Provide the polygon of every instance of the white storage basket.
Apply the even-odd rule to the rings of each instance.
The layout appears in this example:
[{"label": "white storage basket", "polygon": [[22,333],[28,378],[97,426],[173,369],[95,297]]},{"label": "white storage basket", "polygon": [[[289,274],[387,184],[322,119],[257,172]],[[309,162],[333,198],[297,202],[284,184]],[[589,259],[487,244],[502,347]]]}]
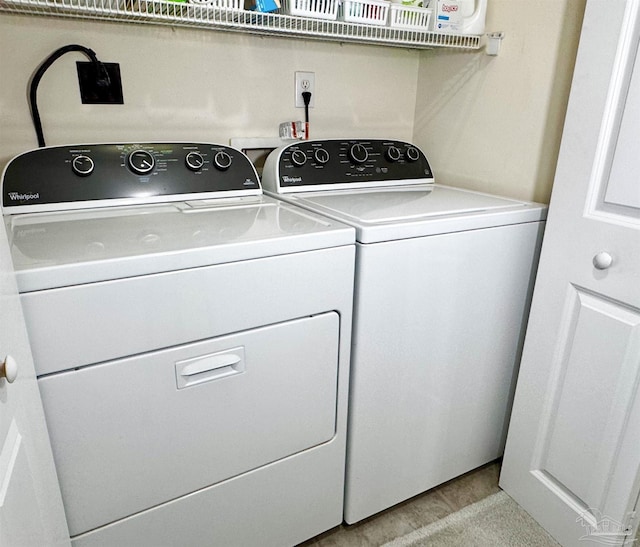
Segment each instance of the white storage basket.
[{"label": "white storage basket", "polygon": [[242,0],[189,0],[189,2],[198,5],[215,8],[231,9],[235,10],[239,10],[243,8],[241,4]]},{"label": "white storage basket", "polygon": [[287,14],[304,17],[334,20],[337,18],[338,4],[338,0],[282,0],[282,11]]},{"label": "white storage basket", "polygon": [[392,4],[390,11],[390,26],[400,28],[426,31],[430,29],[432,9],[418,7],[406,6],[399,4]]},{"label": "white storage basket", "polygon": [[343,0],[340,7],[341,19],[347,22],[359,23],[371,25],[386,25],[388,16],[390,2],[383,0]]},{"label": "white storage basket", "polygon": [[210,5],[213,7],[220,8],[238,10],[243,9],[244,0],[212,0]]}]

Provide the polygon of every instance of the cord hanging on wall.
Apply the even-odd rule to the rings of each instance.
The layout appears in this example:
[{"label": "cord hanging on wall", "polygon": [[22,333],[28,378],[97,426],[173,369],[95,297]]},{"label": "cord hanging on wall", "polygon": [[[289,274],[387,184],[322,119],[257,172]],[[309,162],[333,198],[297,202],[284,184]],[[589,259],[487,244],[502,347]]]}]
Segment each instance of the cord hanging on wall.
[{"label": "cord hanging on wall", "polygon": [[312,94],[308,90],[301,93],[303,98],[305,109],[305,138],[307,141],[310,137],[310,129],[309,110],[309,106]]},{"label": "cord hanging on wall", "polygon": [[114,74],[103,63],[98,60],[94,51],[84,46],[76,44],[71,44],[60,48],[56,50],[48,57],[43,62],[36,70],[31,79],[29,86],[29,101],[32,118],[39,145],[41,147],[45,146],[45,143],[39,111],[37,105],[37,89],[40,81],[47,69],[60,57],[69,52],[80,52],[85,54],[91,61],[96,77],[96,85],[102,87],[108,87],[118,84],[120,92],[120,97],[122,97],[121,85],[119,79],[116,83],[109,74]]}]

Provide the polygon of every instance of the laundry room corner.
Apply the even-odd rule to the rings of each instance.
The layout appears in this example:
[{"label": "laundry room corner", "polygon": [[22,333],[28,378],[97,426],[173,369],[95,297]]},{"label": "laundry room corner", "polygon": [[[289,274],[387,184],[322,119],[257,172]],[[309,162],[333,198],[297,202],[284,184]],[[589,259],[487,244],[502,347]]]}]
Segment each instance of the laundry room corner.
[{"label": "laundry room corner", "polygon": [[467,53],[423,50],[420,55],[413,142],[429,152],[434,171],[441,183],[548,204],[554,175],[586,0],[548,0],[532,2],[505,0],[492,0],[487,8],[486,32],[504,32],[504,38],[497,56],[488,56],[484,49]]}]

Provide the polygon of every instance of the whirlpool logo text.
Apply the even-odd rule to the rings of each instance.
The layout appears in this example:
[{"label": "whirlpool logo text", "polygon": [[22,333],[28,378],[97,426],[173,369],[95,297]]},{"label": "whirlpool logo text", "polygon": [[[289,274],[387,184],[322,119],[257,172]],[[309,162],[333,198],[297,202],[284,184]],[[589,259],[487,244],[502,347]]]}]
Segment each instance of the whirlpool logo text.
[{"label": "whirlpool logo text", "polygon": [[39,193],[31,193],[23,194],[15,192],[9,192],[8,194],[10,199],[13,201],[26,201],[35,200],[40,198]]}]

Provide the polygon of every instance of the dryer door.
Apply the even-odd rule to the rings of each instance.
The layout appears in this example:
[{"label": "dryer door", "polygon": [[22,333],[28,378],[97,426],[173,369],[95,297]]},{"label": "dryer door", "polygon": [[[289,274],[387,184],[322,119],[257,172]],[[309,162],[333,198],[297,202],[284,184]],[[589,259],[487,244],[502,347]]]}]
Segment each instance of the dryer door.
[{"label": "dryer door", "polygon": [[39,380],[57,468],[72,536],[241,474],[333,439],[336,425],[339,315],[334,311],[261,328],[44,377]]}]

